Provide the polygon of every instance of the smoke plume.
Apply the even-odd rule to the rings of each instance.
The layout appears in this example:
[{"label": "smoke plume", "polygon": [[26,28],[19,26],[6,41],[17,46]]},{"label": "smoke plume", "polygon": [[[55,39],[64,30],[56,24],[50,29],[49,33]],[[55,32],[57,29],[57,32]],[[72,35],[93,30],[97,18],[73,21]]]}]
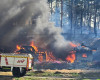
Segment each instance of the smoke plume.
[{"label": "smoke plume", "polygon": [[50,18],[49,12],[49,8],[46,0],[0,0],[0,47],[7,48],[16,48],[14,47],[18,44],[22,45],[23,44],[29,44],[32,39],[38,47],[49,49],[50,51],[54,52],[55,56],[56,54],[60,54],[56,56],[60,57],[65,55],[66,54],[67,56],[67,51],[70,50],[69,41],[66,41],[61,34],[61,28],[55,27],[53,23],[49,22],[49,16]]}]

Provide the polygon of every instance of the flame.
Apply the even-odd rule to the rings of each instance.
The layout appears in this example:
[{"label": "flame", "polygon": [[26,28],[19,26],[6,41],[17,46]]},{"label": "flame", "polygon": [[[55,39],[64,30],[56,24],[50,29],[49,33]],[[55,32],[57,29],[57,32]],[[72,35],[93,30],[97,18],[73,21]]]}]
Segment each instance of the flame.
[{"label": "flame", "polygon": [[82,57],[86,58],[87,56],[87,54],[83,54]]},{"label": "flame", "polygon": [[46,58],[46,62],[52,61],[50,62],[52,62],[56,60],[56,58],[54,57],[52,52],[48,52],[47,51],[43,52],[38,52],[39,56],[38,57],[38,61],[42,62],[44,59],[43,58],[43,54],[45,54]]},{"label": "flame", "polygon": [[85,48],[87,46],[82,46],[82,48]]},{"label": "flame", "polygon": [[69,42],[70,46],[75,47],[79,46],[80,44],[77,45],[71,42],[70,43]]},{"label": "flame", "polygon": [[75,59],[76,59],[75,52],[76,51],[72,51],[71,50],[70,55],[67,56],[66,59],[68,62],[73,63],[74,63]]},{"label": "flame", "polygon": [[55,61],[56,59],[53,55],[53,53],[51,52],[48,53],[48,55],[46,51],[46,59],[47,63],[49,61]]},{"label": "flame", "polygon": [[35,45],[33,41],[32,41],[30,45],[31,46],[34,48],[37,53],[38,51],[38,49]]},{"label": "flame", "polygon": [[16,45],[16,51],[21,49],[22,48],[18,45]]},{"label": "flame", "polygon": [[42,62],[43,61],[43,57],[42,54],[39,54],[38,59],[38,61]]},{"label": "flame", "polygon": [[[48,62],[49,61],[56,61],[56,59],[53,54],[53,53],[48,51],[47,53],[47,51],[41,52],[38,50],[38,47],[36,47],[33,41],[30,43],[30,47],[31,46],[34,48],[35,52],[38,56],[38,61],[42,62],[44,59],[44,53],[46,57],[46,61]],[[23,48],[18,45],[16,45],[16,51],[21,50],[19,49]],[[32,52],[32,49],[31,50]]]},{"label": "flame", "polygon": [[91,51],[95,51],[97,50],[93,50]]}]

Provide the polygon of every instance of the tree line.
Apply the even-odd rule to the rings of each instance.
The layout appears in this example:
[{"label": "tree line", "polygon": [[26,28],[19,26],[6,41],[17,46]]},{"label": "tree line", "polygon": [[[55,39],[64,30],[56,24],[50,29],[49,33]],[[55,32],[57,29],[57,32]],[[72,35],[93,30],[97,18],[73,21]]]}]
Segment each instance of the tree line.
[{"label": "tree line", "polygon": [[[56,26],[60,26],[63,29],[67,29],[66,32],[67,33],[74,35],[74,36],[78,34],[92,34],[96,36],[100,35],[99,34],[100,24],[100,0],[48,0],[49,5],[51,12],[50,10],[51,14],[51,17],[53,14],[53,22],[54,20],[55,24],[59,24]],[[54,19],[55,18],[57,19]]]}]

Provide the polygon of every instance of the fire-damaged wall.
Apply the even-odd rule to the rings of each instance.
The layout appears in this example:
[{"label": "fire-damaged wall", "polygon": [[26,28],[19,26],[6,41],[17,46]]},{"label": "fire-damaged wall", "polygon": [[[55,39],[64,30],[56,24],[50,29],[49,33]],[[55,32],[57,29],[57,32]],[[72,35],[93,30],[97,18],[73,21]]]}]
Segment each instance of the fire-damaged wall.
[{"label": "fire-damaged wall", "polygon": [[82,63],[88,62],[92,62],[93,57],[92,52],[87,52],[89,53],[76,53],[76,62],[81,62],[79,63],[83,62]]},{"label": "fire-damaged wall", "polygon": [[77,52],[76,55],[76,61],[75,59],[76,68],[89,68],[90,67],[92,63],[93,57],[92,51],[86,51],[88,52],[83,53],[85,52]]}]

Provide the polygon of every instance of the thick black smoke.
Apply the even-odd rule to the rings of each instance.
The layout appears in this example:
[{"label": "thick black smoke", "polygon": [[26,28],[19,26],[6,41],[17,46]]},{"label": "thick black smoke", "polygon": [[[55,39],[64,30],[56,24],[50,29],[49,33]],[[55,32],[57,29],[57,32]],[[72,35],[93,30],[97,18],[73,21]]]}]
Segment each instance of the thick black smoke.
[{"label": "thick black smoke", "polygon": [[34,0],[29,1],[31,0],[0,0],[0,46],[6,46],[10,47],[14,46],[13,47],[17,44],[19,44],[28,43],[26,42],[30,40],[27,37],[30,31],[30,33],[31,33],[33,32],[29,30],[34,29],[35,25],[34,27],[26,25],[25,25],[28,19],[32,17],[33,16],[37,16],[35,17],[40,16],[38,15],[42,13],[41,12],[37,10],[36,9],[37,6],[35,5],[39,3],[39,0],[36,1]]},{"label": "thick black smoke", "polygon": [[46,0],[0,0],[0,47],[3,48],[11,48],[11,49],[15,48],[17,44],[21,44],[19,45],[25,44],[29,44],[31,40],[33,40],[37,46],[42,48],[46,48],[53,52],[54,52],[55,55],[59,57],[67,55],[67,51],[70,50],[69,41],[66,41],[61,34],[61,29],[54,26],[54,24],[49,22],[49,8]]}]

